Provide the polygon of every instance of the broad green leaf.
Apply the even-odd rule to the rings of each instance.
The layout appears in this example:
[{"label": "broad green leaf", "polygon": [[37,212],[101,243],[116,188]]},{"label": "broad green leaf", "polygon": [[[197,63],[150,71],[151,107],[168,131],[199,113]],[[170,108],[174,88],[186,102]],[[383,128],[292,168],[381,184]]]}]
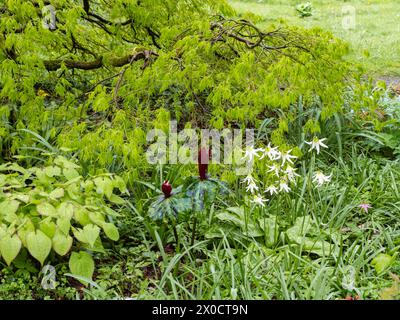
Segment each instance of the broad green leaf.
[{"label": "broad green leaf", "polygon": [[92,224],[88,224],[82,229],[73,229],[74,235],[76,239],[84,243],[86,243],[93,247],[96,240],[99,237],[100,229],[98,226]]},{"label": "broad green leaf", "polygon": [[68,181],[72,180],[80,176],[79,172],[73,168],[64,168],[63,171],[64,176],[66,177]]},{"label": "broad green leaf", "polygon": [[61,169],[59,167],[53,166],[49,166],[44,168],[44,173],[49,177],[59,176],[61,173]]},{"label": "broad green leaf", "polygon": [[65,217],[62,217],[58,218],[56,223],[61,232],[62,232],[66,235],[68,235],[70,230],[71,225],[69,217],[63,216]]},{"label": "broad green leaf", "polygon": [[52,217],[56,216],[57,211],[56,210],[54,207],[54,206],[47,202],[44,202],[37,205],[37,209],[38,213],[44,216],[48,216]]},{"label": "broad green leaf", "polygon": [[94,263],[93,259],[90,254],[87,253],[83,251],[78,252],[72,252],[72,253],[69,260],[69,267],[71,271],[72,274],[84,277],[90,279],[92,279],[93,274],[94,270]]},{"label": "broad green leaf", "polygon": [[79,208],[76,208],[74,216],[75,220],[79,222],[80,225],[84,226],[92,223],[89,217],[89,213],[86,209],[82,207],[77,207]]},{"label": "broad green leaf", "polygon": [[119,234],[118,230],[114,224],[110,223],[104,223],[103,225],[103,229],[108,238],[114,241],[117,241],[119,238]]},{"label": "broad green leaf", "polygon": [[98,177],[94,179],[94,183],[96,184],[96,190],[98,194],[103,194],[108,198],[110,198],[113,192],[113,184],[112,180],[106,177]]},{"label": "broad green leaf", "polygon": [[18,235],[22,242],[25,248],[26,247],[27,247],[26,237],[27,235],[28,234],[35,231],[35,229],[34,225],[30,219],[25,217],[21,225],[21,226],[17,232]]},{"label": "broad green leaf", "polygon": [[113,203],[121,205],[125,203],[125,200],[122,198],[114,194],[112,194],[109,198],[109,200]]},{"label": "broad green leaf", "polygon": [[288,237],[291,242],[300,245],[304,251],[311,252],[321,256],[330,255],[333,246],[328,242],[318,238],[312,238],[306,235],[312,230],[312,219],[308,216],[303,217],[298,217],[295,222],[294,226],[288,229],[286,233]]},{"label": "broad green leaf", "polygon": [[380,273],[384,271],[392,264],[394,260],[392,256],[388,255],[389,254],[379,253],[371,262],[371,264],[375,269],[377,273]]},{"label": "broad green leaf", "polygon": [[63,256],[68,253],[72,246],[73,240],[74,239],[70,236],[65,234],[59,230],[57,230],[52,240],[52,246],[55,252],[61,256]]},{"label": "broad green leaf", "polygon": [[18,219],[18,218],[15,213],[16,213],[19,207],[20,203],[19,201],[15,200],[10,200],[8,199],[0,203],[0,217],[3,216],[3,217],[7,222],[11,223]]},{"label": "broad green leaf", "polygon": [[0,251],[2,256],[8,265],[10,265],[12,261],[16,258],[21,248],[21,241],[18,237],[17,235],[9,236],[11,235],[7,235],[3,237],[2,237],[0,241]]},{"label": "broad green leaf", "polygon": [[57,226],[56,225],[52,220],[52,219],[47,218],[43,220],[42,220],[39,225],[39,229],[46,235],[50,238],[51,238],[54,236],[56,229]]},{"label": "broad green leaf", "polygon": [[60,204],[60,205],[57,209],[57,213],[59,217],[64,218],[66,218],[70,220],[73,216],[74,214],[75,208],[73,204],[68,202],[64,202]]},{"label": "broad green leaf", "polygon": [[91,221],[95,224],[99,226],[101,226],[103,225],[105,221],[103,213],[92,211],[89,212],[89,217]]},{"label": "broad green leaf", "polygon": [[51,251],[52,243],[51,239],[47,236],[40,230],[36,230],[36,232],[31,232],[27,234],[26,239],[27,244],[27,248],[30,254],[43,265],[44,262],[47,257]]},{"label": "broad green leaf", "polygon": [[50,198],[54,199],[58,199],[63,197],[64,195],[64,189],[60,188],[57,188],[53,190],[49,195]]}]

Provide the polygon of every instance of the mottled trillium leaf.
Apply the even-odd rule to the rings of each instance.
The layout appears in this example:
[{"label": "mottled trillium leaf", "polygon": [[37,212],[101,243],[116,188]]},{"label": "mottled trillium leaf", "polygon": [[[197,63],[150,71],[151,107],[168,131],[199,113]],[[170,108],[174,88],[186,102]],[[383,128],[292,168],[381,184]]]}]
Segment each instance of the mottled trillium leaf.
[{"label": "mottled trillium leaf", "polygon": [[180,198],[172,196],[168,198],[163,197],[165,196],[161,196],[149,207],[149,213],[150,217],[154,220],[161,220],[165,217],[170,218],[177,218],[179,214],[183,214],[191,209],[191,200],[188,198]]},{"label": "mottled trillium leaf", "polygon": [[0,243],[0,251],[1,255],[4,259],[6,261],[7,265],[10,265],[12,261],[16,258],[21,248],[22,243],[18,236],[17,235],[9,236],[11,235],[6,235],[1,238]]}]

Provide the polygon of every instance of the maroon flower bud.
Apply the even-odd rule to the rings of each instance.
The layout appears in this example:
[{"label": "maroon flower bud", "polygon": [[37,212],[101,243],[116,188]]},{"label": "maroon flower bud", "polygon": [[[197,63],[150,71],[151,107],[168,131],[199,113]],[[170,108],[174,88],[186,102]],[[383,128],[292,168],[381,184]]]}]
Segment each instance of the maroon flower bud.
[{"label": "maroon flower bud", "polygon": [[161,187],[163,193],[164,193],[165,198],[169,198],[171,195],[172,191],[172,187],[166,179],[162,185],[162,189]]},{"label": "maroon flower bud", "polygon": [[200,180],[207,180],[207,178],[208,166],[211,155],[210,149],[207,150],[205,147],[202,147],[199,152],[198,155],[198,167]]}]

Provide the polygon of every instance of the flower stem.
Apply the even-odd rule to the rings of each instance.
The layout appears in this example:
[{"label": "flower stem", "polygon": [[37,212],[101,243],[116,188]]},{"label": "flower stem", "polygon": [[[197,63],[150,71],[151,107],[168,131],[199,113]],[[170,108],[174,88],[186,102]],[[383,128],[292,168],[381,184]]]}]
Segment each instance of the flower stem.
[{"label": "flower stem", "polygon": [[193,246],[195,238],[196,227],[197,223],[197,216],[194,217],[194,218],[192,230],[191,245],[192,246]]}]

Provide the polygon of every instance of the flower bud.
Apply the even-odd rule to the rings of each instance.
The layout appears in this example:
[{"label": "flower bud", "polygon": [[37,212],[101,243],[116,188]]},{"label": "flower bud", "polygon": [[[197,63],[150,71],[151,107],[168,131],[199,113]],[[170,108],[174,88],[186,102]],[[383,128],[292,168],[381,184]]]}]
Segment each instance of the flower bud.
[{"label": "flower bud", "polygon": [[172,187],[166,179],[162,185],[162,189],[161,187],[163,193],[164,193],[165,198],[169,198],[171,195],[172,191]]},{"label": "flower bud", "polygon": [[202,147],[199,152],[198,155],[198,167],[200,180],[206,180],[208,179],[207,175],[208,169],[208,165],[211,153],[207,148],[203,147]]}]

